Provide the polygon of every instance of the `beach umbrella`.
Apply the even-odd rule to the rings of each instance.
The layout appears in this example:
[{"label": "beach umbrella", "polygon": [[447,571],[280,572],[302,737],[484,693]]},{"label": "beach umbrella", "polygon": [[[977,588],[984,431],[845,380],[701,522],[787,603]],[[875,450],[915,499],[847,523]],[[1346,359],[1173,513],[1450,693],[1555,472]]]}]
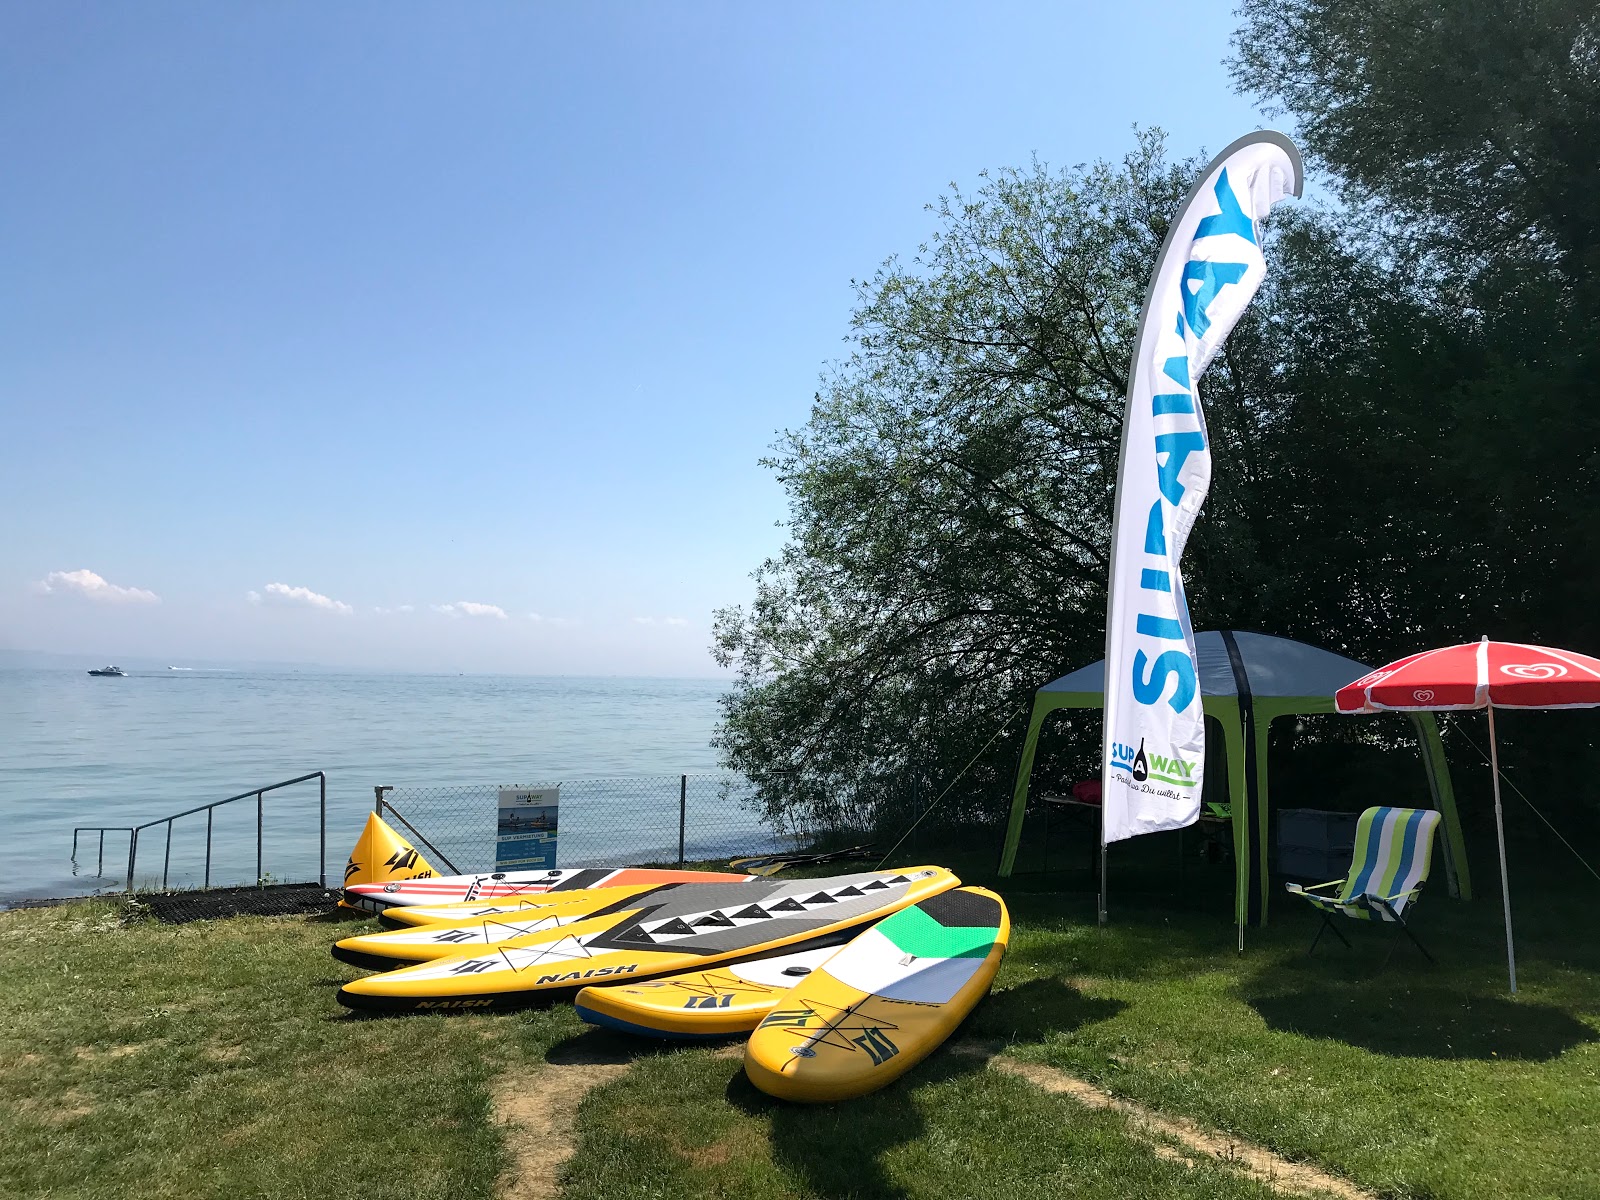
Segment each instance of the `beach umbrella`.
[{"label": "beach umbrella", "polygon": [[1511,993],[1516,993],[1516,975],[1494,715],[1496,708],[1523,709],[1587,708],[1600,706],[1600,660],[1572,652],[1533,645],[1490,641],[1486,636],[1482,641],[1421,652],[1386,665],[1341,688],[1335,695],[1336,712],[1349,715],[1396,710],[1487,710],[1491,765]]}]

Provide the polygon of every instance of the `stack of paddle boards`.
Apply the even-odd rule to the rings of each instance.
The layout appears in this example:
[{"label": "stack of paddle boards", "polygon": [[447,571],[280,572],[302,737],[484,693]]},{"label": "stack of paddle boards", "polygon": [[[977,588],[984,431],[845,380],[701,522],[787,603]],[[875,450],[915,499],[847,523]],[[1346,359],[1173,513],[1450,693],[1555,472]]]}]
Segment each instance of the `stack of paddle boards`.
[{"label": "stack of paddle boards", "polygon": [[[410,881],[355,892],[352,902],[384,905],[385,914],[426,907],[432,920],[391,931],[342,939],[332,951],[340,960],[382,971],[344,985],[337,997],[347,1008],[395,1011],[477,1010],[519,1006],[570,995],[589,985],[670,976],[754,958],[836,947],[885,917],[957,887],[960,881],[946,869],[932,866],[782,882],[739,877],[713,882],[693,873],[622,871],[603,881],[611,886],[586,888],[573,871],[478,877]],[[418,893],[422,885],[447,885],[447,891]],[[452,896],[463,908],[448,908]]]},{"label": "stack of paddle boards", "polygon": [[776,955],[639,982],[633,980],[583,988],[575,1001],[579,1014],[590,1023],[644,1035],[681,1039],[713,1038],[751,1032],[745,1055],[745,1072],[758,1088],[778,1098],[813,1102],[845,1099],[874,1091],[898,1077],[938,1047],[988,992],[1009,940],[1009,917],[1001,897],[979,887],[946,890],[901,908],[861,932],[843,946]]}]

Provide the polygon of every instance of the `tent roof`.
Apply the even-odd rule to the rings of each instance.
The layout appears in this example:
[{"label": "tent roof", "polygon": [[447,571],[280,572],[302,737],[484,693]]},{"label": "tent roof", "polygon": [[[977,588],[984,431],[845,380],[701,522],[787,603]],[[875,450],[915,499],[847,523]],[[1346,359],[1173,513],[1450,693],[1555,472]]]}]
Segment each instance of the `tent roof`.
[{"label": "tent roof", "polygon": [[[1233,636],[1242,659],[1252,694],[1259,697],[1331,697],[1341,687],[1370,672],[1368,665],[1295,640],[1235,630]],[[1233,696],[1239,693],[1221,631],[1200,631],[1195,636],[1202,695]],[[1104,660],[1100,660],[1041,687],[1040,693],[1104,693]]]}]

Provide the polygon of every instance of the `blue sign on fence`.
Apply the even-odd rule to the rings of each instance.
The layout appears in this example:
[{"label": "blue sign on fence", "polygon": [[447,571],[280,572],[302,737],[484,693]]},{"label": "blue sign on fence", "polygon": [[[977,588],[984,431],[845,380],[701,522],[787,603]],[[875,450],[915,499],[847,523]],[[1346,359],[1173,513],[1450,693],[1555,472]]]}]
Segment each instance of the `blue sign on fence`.
[{"label": "blue sign on fence", "polygon": [[557,861],[559,786],[542,788],[500,788],[498,796],[496,836],[496,869],[514,868],[519,870],[556,867]]}]

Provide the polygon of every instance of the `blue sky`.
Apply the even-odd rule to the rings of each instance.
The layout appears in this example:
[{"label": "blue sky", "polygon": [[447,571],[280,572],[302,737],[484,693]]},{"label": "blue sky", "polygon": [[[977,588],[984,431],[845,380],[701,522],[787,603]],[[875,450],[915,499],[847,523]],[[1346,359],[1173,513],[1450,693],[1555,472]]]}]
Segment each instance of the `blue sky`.
[{"label": "blue sky", "polygon": [[932,227],[924,206],[950,184],[1037,156],[1056,166],[1123,154],[1135,123],[1165,127],[1175,153],[1217,148],[1266,120],[1226,79],[1229,5],[1128,2],[1113,5],[999,4],[35,4],[0,9],[0,137],[7,168],[0,220],[0,647],[118,658],[295,660],[356,667],[545,673],[708,675],[711,611],[749,597],[751,570],[782,543],[783,491],[756,462],[779,430],[804,423],[822,365],[842,353],[854,279],[915,248]]}]

